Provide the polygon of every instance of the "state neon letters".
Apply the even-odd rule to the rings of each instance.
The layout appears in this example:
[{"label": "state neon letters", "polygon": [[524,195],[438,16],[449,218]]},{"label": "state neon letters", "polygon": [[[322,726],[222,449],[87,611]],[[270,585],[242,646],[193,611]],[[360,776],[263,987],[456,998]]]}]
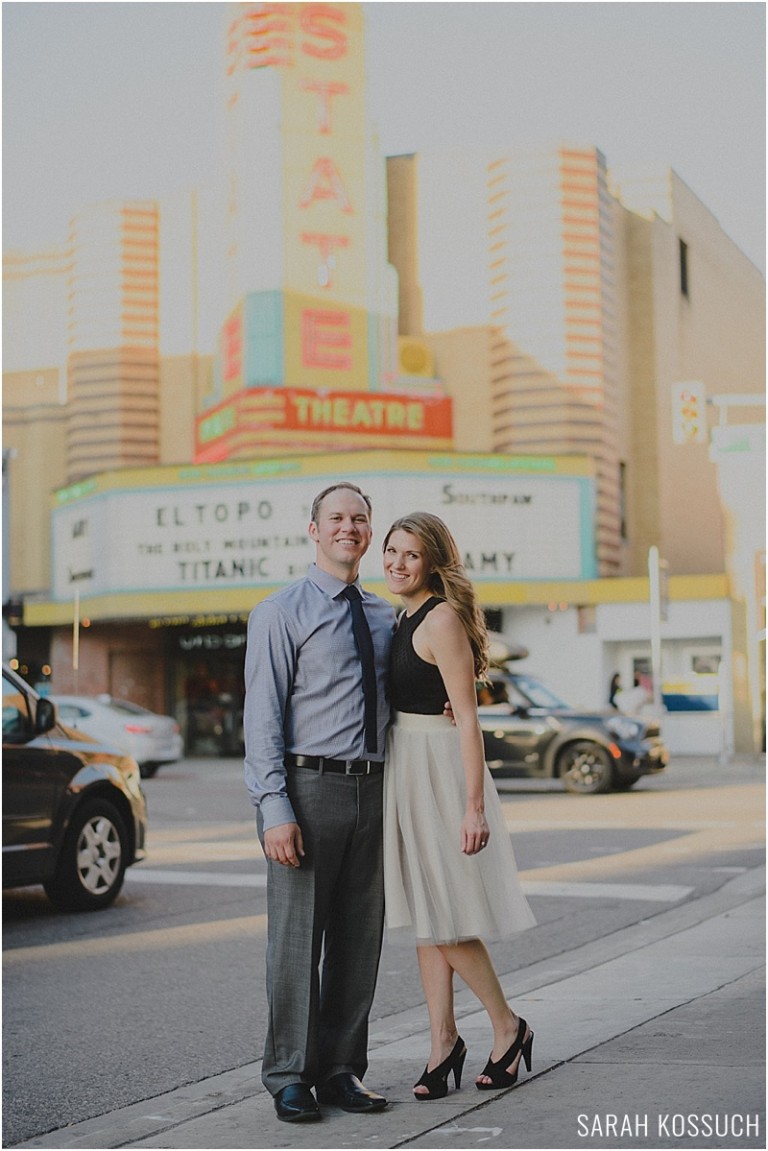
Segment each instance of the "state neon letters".
[{"label": "state neon letters", "polygon": [[[319,3],[265,3],[244,5],[229,29],[228,73],[270,70],[280,75],[285,155],[283,175],[284,281],[288,380],[319,386],[364,387],[368,384],[367,329],[364,318],[367,307],[366,247],[361,238],[361,223],[364,217],[364,161],[359,147],[363,74],[358,5]],[[233,332],[228,335],[233,354],[228,365],[229,379],[236,377],[237,357]]]},{"label": "state neon letters", "polygon": [[[355,210],[346,187],[338,156],[333,156],[334,113],[350,93],[348,84],[318,76],[302,80],[302,89],[315,95],[316,112],[315,121],[317,136],[323,139],[323,153],[314,160],[299,202],[299,208],[310,220],[317,205],[327,201],[338,213],[338,232],[314,230],[300,232],[301,243],[317,246],[319,258],[316,282],[321,291],[328,294],[334,289],[337,253],[350,247],[351,240],[344,230],[344,218],[353,215]],[[304,307],[301,316],[301,364],[308,369],[327,369],[336,373],[352,371],[354,348],[349,311],[342,307],[327,309]],[[347,16],[343,8],[324,5],[302,5],[300,21],[302,30],[319,39],[320,45],[313,39],[304,40],[301,47],[308,56],[321,60],[341,60],[348,52]]]}]

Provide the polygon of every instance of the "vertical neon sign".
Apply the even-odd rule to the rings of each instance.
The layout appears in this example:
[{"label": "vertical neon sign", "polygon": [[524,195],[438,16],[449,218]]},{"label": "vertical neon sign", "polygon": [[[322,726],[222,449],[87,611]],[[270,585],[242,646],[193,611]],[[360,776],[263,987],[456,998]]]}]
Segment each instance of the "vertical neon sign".
[{"label": "vertical neon sign", "polygon": [[[364,110],[363,21],[361,4],[243,4],[229,35],[228,72],[239,80],[230,97],[238,168],[244,175],[239,199],[234,200],[241,234],[252,238],[240,264],[242,291],[259,299],[248,315],[260,314],[252,331],[243,331],[243,386],[286,386],[364,391],[369,389],[369,211],[366,201],[367,136]],[[266,376],[268,331],[281,342],[281,379]],[[270,313],[267,294],[278,294],[281,304]],[[229,332],[228,349],[236,353],[234,334]],[[275,189],[272,200],[263,191],[268,185]],[[269,327],[273,314],[280,330]],[[237,355],[230,355],[229,372]]]},{"label": "vertical neon sign", "polygon": [[[287,202],[295,205],[296,226],[290,229],[287,244],[294,234],[299,244],[287,261],[291,289],[295,286],[301,298],[288,303],[286,313],[286,362],[303,384],[357,390],[368,388],[367,339],[365,284],[364,121],[363,111],[362,24],[358,5],[305,4],[299,9],[299,48],[296,71],[283,79],[285,104],[296,112],[288,116],[288,122],[299,130],[291,137],[304,161],[302,178],[297,178]],[[300,339],[291,339],[291,326]],[[292,311],[292,302],[298,306],[298,316]]]}]

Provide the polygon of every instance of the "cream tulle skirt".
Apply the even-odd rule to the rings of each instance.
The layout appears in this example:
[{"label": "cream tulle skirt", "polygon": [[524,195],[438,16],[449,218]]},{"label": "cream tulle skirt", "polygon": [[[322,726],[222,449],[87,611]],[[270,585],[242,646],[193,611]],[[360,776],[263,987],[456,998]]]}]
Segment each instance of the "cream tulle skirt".
[{"label": "cream tulle skirt", "polygon": [[465,782],[458,731],[448,717],[396,712],[388,737],[385,776],[384,837],[384,865],[387,933],[390,942],[452,943],[477,937],[490,942],[508,937],[536,924],[520,885],[514,855],[495,784],[486,766],[485,773],[485,812],[490,831],[488,846],[475,856],[466,856],[460,850],[460,829],[465,809]]}]

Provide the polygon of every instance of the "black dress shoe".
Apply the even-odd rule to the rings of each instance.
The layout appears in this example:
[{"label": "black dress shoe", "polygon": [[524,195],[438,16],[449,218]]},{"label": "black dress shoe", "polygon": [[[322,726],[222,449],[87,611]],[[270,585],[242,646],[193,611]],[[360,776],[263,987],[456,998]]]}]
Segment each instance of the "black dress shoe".
[{"label": "black dress shoe", "polygon": [[349,1073],[338,1073],[317,1088],[318,1100],[322,1103],[334,1105],[345,1111],[355,1113],[377,1111],[386,1107],[388,1102],[386,1098],[367,1089],[356,1075]]},{"label": "black dress shoe", "polygon": [[275,1109],[278,1119],[287,1122],[303,1122],[321,1119],[321,1115],[316,1101],[309,1087],[302,1083],[287,1085],[274,1096]]}]

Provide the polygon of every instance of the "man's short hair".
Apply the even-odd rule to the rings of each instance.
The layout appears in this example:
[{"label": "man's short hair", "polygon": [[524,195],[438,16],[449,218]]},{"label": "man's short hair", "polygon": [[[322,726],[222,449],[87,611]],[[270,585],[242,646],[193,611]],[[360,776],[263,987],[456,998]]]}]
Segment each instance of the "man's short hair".
[{"label": "man's short hair", "polygon": [[311,514],[311,521],[317,524],[322,503],[326,497],[334,491],[340,489],[348,489],[361,496],[367,506],[369,514],[372,514],[372,502],[370,497],[366,494],[357,486],[349,482],[342,481],[334,484],[326,488],[317,495],[312,503]]}]

